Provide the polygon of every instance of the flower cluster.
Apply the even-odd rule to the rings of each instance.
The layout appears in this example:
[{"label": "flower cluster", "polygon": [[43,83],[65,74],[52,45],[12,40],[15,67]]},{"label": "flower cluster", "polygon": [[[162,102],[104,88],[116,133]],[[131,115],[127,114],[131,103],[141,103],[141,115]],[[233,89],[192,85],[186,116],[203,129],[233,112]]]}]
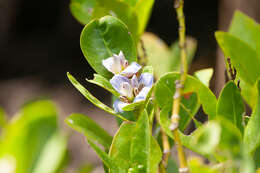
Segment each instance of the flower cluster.
[{"label": "flower cluster", "polygon": [[149,73],[144,73],[140,74],[138,73],[141,68],[141,67],[138,63],[134,62],[133,62],[129,65],[122,51],[120,51],[119,55],[113,54],[113,56],[108,58],[107,59],[102,61],[103,66],[109,71],[113,73],[114,75],[110,81],[110,82],[115,90],[119,93],[120,93],[120,98],[114,102],[113,106],[116,112],[123,112],[122,108],[132,103],[140,102],[145,100],[148,93],[152,87],[153,83],[153,75]]}]

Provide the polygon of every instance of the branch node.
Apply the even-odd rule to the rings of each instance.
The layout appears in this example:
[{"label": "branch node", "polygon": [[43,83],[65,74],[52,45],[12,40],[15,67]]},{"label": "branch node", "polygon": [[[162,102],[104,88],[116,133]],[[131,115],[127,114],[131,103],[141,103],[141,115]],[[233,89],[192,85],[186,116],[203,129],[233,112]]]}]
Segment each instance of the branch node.
[{"label": "branch node", "polygon": [[178,122],[172,122],[170,125],[169,129],[172,131],[176,130],[178,128],[179,124]]}]

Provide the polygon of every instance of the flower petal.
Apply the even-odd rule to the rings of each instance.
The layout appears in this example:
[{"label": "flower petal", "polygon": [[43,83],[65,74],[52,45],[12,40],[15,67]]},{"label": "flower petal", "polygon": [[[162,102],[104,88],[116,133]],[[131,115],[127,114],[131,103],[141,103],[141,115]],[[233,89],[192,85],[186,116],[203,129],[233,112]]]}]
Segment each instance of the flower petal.
[{"label": "flower petal", "polygon": [[145,86],[143,87],[152,87],[154,78],[153,79],[153,75],[149,73],[142,73],[139,79],[139,85],[142,84]]},{"label": "flower petal", "polygon": [[117,74],[121,72],[122,71],[122,67],[120,63],[120,59],[116,57],[115,56],[114,54],[113,57],[110,57],[104,60],[102,60],[102,63],[103,65],[106,69],[114,74]]},{"label": "flower petal", "polygon": [[149,92],[151,88],[149,87],[144,87],[135,98],[133,102],[145,101],[143,100],[145,100],[147,95]]},{"label": "flower petal", "polygon": [[117,99],[114,103],[113,106],[114,110],[117,112],[121,112],[121,113],[124,111],[121,109],[127,105],[129,104],[127,103],[125,103]]},{"label": "flower petal", "polygon": [[137,76],[135,74],[131,79],[131,84],[133,88],[138,88],[139,83],[138,80]]},{"label": "flower petal", "polygon": [[119,93],[122,94],[121,91],[121,87],[124,82],[130,83],[130,81],[127,77],[120,75],[114,75],[112,79],[110,79],[110,82],[115,90]]},{"label": "flower petal", "polygon": [[141,67],[138,63],[134,62],[132,63],[124,69],[121,73],[123,75],[129,77],[131,77],[141,69]]},{"label": "flower petal", "polygon": [[134,95],[133,90],[134,89],[129,82],[123,82],[121,85],[120,92],[122,96],[126,96],[129,100],[133,100],[134,99]]}]

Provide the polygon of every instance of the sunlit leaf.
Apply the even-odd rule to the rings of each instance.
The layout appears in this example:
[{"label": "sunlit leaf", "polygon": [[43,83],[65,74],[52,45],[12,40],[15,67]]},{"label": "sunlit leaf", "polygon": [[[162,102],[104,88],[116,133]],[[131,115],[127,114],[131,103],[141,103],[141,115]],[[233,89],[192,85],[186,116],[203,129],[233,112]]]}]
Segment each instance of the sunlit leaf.
[{"label": "sunlit leaf", "polygon": [[148,20],[150,16],[150,14],[152,10],[153,5],[155,0],[138,0],[134,8],[135,11],[137,15],[138,21],[138,35],[140,36],[144,31],[148,22]]},{"label": "sunlit leaf", "polygon": [[254,85],[254,84],[259,76],[260,78],[260,72],[259,68],[260,64],[260,57],[254,49],[244,42],[230,34],[222,32],[216,32],[216,36],[218,43],[222,49],[225,55],[225,56],[230,57],[232,63],[236,69],[238,73],[238,74],[244,81],[250,83],[248,84]]},{"label": "sunlit leaf", "polygon": [[232,35],[242,40],[246,43],[251,47],[256,50],[259,56],[260,56],[260,39],[259,41],[260,35],[260,25],[251,18],[239,11],[236,11],[232,20],[231,25],[228,32]]},{"label": "sunlit leaf", "polygon": [[213,69],[211,68],[206,68],[208,69],[203,69],[195,72],[194,76],[199,79],[202,83],[208,87],[209,87],[210,81],[212,77],[213,73]]}]

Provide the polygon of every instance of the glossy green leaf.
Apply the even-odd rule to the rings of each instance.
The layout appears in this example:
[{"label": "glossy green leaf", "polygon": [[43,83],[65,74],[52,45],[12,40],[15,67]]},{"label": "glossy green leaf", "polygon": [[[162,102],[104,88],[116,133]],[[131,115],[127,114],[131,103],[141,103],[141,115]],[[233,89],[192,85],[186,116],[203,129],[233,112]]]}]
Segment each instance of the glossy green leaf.
[{"label": "glossy green leaf", "polygon": [[246,82],[247,82],[252,85],[256,82],[257,78],[260,77],[260,72],[259,68],[260,64],[260,57],[253,48],[252,49],[249,45],[235,37],[230,34],[222,32],[216,32],[216,36],[218,43],[226,56],[231,58],[231,61],[237,71],[239,76]]},{"label": "glossy green leaf", "polygon": [[[40,100],[42,101],[31,102],[23,106],[21,110],[18,115],[13,118],[3,129],[3,134],[2,138],[0,142],[1,144],[0,157],[5,157],[6,155],[12,157],[16,160],[16,173],[32,172],[36,167],[39,163],[40,154],[45,150],[46,145],[51,137],[56,133],[57,127],[57,116],[56,109],[53,103],[47,100]],[[53,153],[55,157],[59,158],[57,154]]]},{"label": "glossy green leaf", "polygon": [[251,18],[239,11],[236,11],[234,17],[233,17],[231,25],[228,32],[232,35],[238,38],[246,43],[252,48],[257,51],[257,52],[260,57],[260,39],[259,41],[260,35],[260,25],[257,23]]},{"label": "glossy green leaf", "polygon": [[89,140],[95,141],[102,145],[105,149],[109,149],[110,146],[112,142],[112,136],[111,136],[101,127],[94,121],[90,118],[89,117],[82,114],[73,114],[68,117],[65,120],[68,125],[75,130],[79,132],[84,134],[87,138]]},{"label": "glossy green leaf", "polygon": [[239,90],[236,85],[233,81],[231,81],[226,84],[221,93],[217,104],[217,116],[222,116],[227,119],[231,121],[239,130],[240,128],[241,133],[243,133],[243,128],[244,130],[243,124],[244,126],[243,120],[243,116],[245,112],[245,108],[244,103]]},{"label": "glossy green leaf", "polygon": [[[211,92],[209,88],[208,88],[202,83],[197,79],[191,76],[187,76],[183,91],[185,93],[196,93],[198,98],[198,102],[202,104],[203,109],[206,114],[209,115],[209,119],[213,119],[215,117],[216,113],[216,105],[217,101],[215,95]],[[179,73],[172,72],[174,73],[168,73],[161,77],[157,82],[155,88],[155,97],[160,107],[162,108],[167,105],[172,105],[173,100],[173,96],[175,92],[175,81],[179,79],[180,76]]]},{"label": "glossy green leaf", "polygon": [[202,83],[208,87],[209,87],[211,78],[212,78],[213,74],[213,69],[211,68],[206,68],[208,69],[203,69],[195,72],[194,76],[199,79]]},{"label": "glossy green leaf", "polygon": [[115,16],[124,22],[128,27],[130,31],[134,36],[137,40],[138,30],[138,18],[135,9],[128,4],[124,2],[122,2],[118,0],[71,0],[70,7],[72,13],[75,18],[82,24],[88,24],[93,19],[98,19],[107,15],[110,15]]},{"label": "glossy green leaf", "polygon": [[81,34],[80,43],[82,51],[85,57],[94,70],[99,74],[107,78],[113,77],[111,73],[102,65],[102,60],[106,59],[114,54],[119,54],[120,51],[122,51],[129,62],[137,61],[136,49],[134,41],[127,28],[126,25],[116,18],[111,16],[106,16],[98,20],[95,20],[90,23],[86,25]]},{"label": "glossy green leaf", "polygon": [[[121,169],[122,173],[127,172],[132,170],[132,172],[136,171],[145,172],[145,164],[148,164],[149,166],[150,173],[156,173],[158,165],[161,159],[162,154],[159,146],[157,142],[151,135],[144,126],[148,127],[147,126],[147,117],[144,117],[138,121],[139,125],[136,125],[136,123],[128,123],[126,122],[122,123],[118,131],[114,137],[110,150],[109,155],[120,169]],[[145,143],[151,143],[148,149],[146,145],[141,145]],[[149,135],[141,139],[140,134]],[[147,139],[149,137],[150,141],[142,141],[139,143],[138,141]],[[141,153],[136,152],[142,150]],[[139,153],[142,156],[139,157]],[[147,162],[147,158],[149,159]]]},{"label": "glossy green leaf", "polygon": [[114,137],[109,153],[109,155],[111,158],[117,165],[119,167],[127,173],[128,169],[130,166],[130,146],[133,135],[133,132],[135,127],[135,123],[131,123],[123,122]]},{"label": "glossy green leaf", "polygon": [[121,96],[120,95],[117,91],[115,91],[113,87],[109,81],[104,77],[98,74],[94,74],[94,79],[91,80],[87,79],[86,80],[91,83],[95,84],[105,89],[110,92],[117,97]]},{"label": "glossy green leaf", "polygon": [[258,100],[256,105],[254,109],[250,119],[245,129],[244,137],[244,141],[245,147],[246,145],[248,149],[251,153],[255,151],[258,146],[259,148],[260,144],[260,132],[259,134],[260,128],[259,124],[260,122],[260,80],[257,81],[258,95],[257,93]]},{"label": "glossy green leaf", "polygon": [[40,156],[36,166],[35,167],[33,171],[33,173],[47,173],[45,172],[51,173],[55,173],[59,170],[60,166],[65,158],[66,157],[67,149],[67,137],[63,135],[59,132],[54,133],[52,136],[48,141],[45,146]]},{"label": "glossy green leaf", "polygon": [[[148,60],[148,65],[152,66],[154,69],[154,73],[156,78],[158,78],[164,74],[171,71],[180,69],[180,55],[178,45],[178,43],[175,43],[173,47],[174,47],[173,51],[168,47],[166,43],[155,35],[147,32],[143,34],[141,39],[142,39],[146,52]],[[189,61],[190,62],[196,50],[196,46],[197,44],[195,40],[189,37],[187,39],[187,49]],[[142,49],[140,43],[138,47],[138,51],[142,53]]]},{"label": "glossy green leaf", "polygon": [[141,116],[140,116],[138,121],[137,121],[133,136],[131,143],[130,150],[130,154],[131,168],[133,168],[133,170],[137,170],[138,168],[138,172],[149,173],[149,167],[150,147],[151,147],[150,140],[150,136],[149,119],[146,111],[145,110]]},{"label": "glossy green leaf", "polygon": [[86,98],[96,106],[105,111],[123,120],[127,121],[127,119],[126,119],[120,115],[119,115],[113,110],[107,106],[105,105],[91,94],[88,90],[81,85],[70,73],[67,73],[67,75],[71,83],[80,91],[82,95]]},{"label": "glossy green leaf", "polygon": [[138,19],[137,12],[127,4],[119,1],[120,0],[97,0],[97,1],[100,6],[101,7],[109,11],[110,15],[114,16],[121,20],[128,28],[136,42],[138,41],[138,27],[139,27],[138,23]]}]

